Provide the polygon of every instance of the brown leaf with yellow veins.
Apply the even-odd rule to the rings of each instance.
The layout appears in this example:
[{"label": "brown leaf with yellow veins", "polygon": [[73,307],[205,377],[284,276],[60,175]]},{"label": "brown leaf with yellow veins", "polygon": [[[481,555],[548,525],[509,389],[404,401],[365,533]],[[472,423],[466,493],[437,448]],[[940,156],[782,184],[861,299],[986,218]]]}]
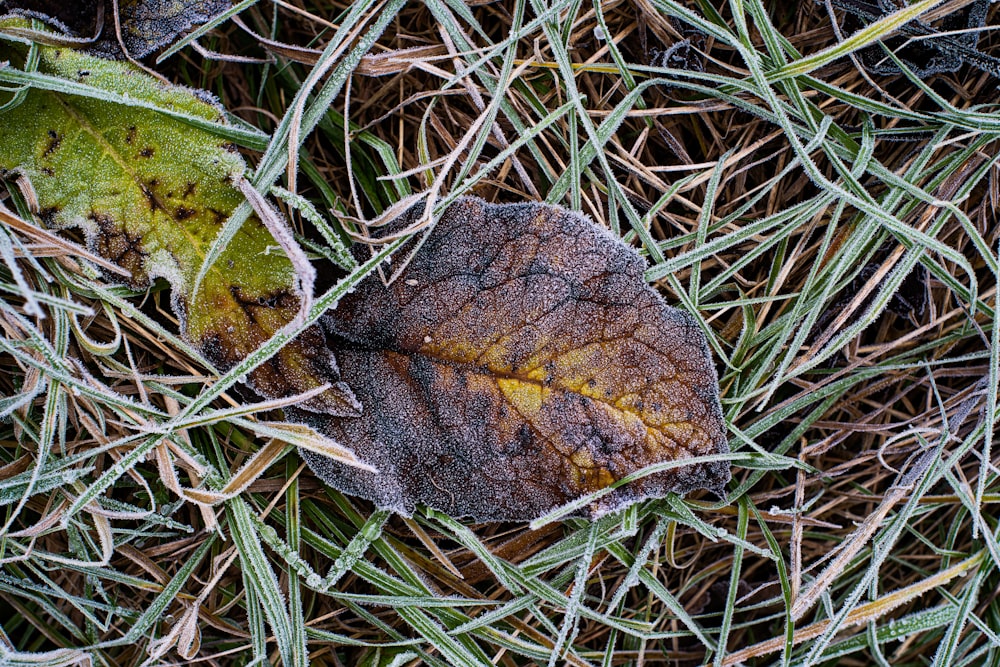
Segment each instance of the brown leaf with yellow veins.
[{"label": "brown leaf with yellow veins", "polygon": [[[468,197],[451,205],[401,276],[388,287],[370,277],[323,322],[345,379],[365,408],[360,418],[303,417],[377,469],[377,473],[352,469],[308,451],[301,452],[318,475],[334,487],[409,516],[418,502],[454,515],[489,521],[532,519],[653,464],[728,452],[715,369],[703,334],[689,314],[667,306],[643,278],[645,264],[635,251],[578,214],[545,204],[494,205]],[[646,476],[616,489],[590,511],[596,515],[648,498],[706,488],[720,491],[730,475],[728,461],[684,466]]]}]

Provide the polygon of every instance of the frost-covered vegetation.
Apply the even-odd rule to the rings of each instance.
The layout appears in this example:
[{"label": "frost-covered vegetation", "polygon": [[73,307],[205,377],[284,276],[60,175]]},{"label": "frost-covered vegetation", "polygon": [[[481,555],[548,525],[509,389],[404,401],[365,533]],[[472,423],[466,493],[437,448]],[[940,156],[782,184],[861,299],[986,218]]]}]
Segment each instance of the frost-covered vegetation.
[{"label": "frost-covered vegetation", "polygon": [[[171,664],[395,665],[890,664],[980,665],[996,661],[998,640],[995,446],[1000,329],[996,326],[998,225],[997,21],[1000,8],[984,0],[923,0],[895,10],[886,3],[632,0],[621,2],[331,2],[246,0],[131,66],[218,98],[226,122],[106,92],[82,67],[57,80],[45,69],[44,50],[86,46],[89,32],[53,43],[51,25],[7,26],[0,74],[2,134],[14,141],[21,125],[3,121],[36,99],[71,99],[194,124],[235,162],[238,149],[251,170],[228,180],[234,194],[187,279],[200,286],[254,213],[300,271],[289,274],[285,314],[235,358],[214,357],[183,331],[168,280],[123,285],[83,232],[50,230],[61,222],[37,203],[45,173],[5,170],[0,255],[0,665]],[[283,419],[287,401],[248,394],[245,379],[265,393],[283,376],[273,360],[366,276],[388,275],[406,260],[401,237],[350,258],[344,242],[372,235],[421,195],[444,205],[467,193],[495,202],[544,201],[582,212],[643,255],[648,283],[701,324],[718,369],[733,477],[721,499],[707,492],[645,501],[600,518],[476,525],[425,507],[404,518],[324,486],[306,467],[295,446],[347,457],[338,444]],[[76,120],[23,151],[40,160],[70,148]],[[316,385],[270,394],[321,400]],[[113,53],[114,20],[94,44]],[[183,152],[185,138],[144,137]],[[157,146],[136,145],[139,158],[156,160]],[[125,234],[115,247],[126,257],[137,245]],[[294,233],[280,239],[279,218],[292,220]],[[325,405],[354,408],[340,393]]]}]

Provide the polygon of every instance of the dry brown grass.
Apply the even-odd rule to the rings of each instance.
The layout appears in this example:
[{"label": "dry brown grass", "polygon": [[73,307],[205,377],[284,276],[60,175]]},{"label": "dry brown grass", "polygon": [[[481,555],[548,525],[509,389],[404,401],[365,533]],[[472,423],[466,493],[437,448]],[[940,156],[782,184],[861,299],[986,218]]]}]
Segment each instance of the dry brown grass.
[{"label": "dry brown grass", "polygon": [[[572,182],[557,198],[640,245],[625,208],[650,224],[645,251],[677,266],[656,278],[666,297],[699,313],[714,336],[733,448],[741,453],[726,500],[703,495],[654,502],[596,524],[575,520],[545,525],[462,526],[430,511],[405,521],[328,490],[290,453],[243,493],[243,506],[205,510],[172,497],[153,461],[138,463],[107,495],[128,504],[148,489],[163,507],[155,520],[92,514],[59,530],[66,495],[33,495],[10,528],[10,536],[32,546],[24,560],[4,554],[0,620],[13,646],[24,651],[82,648],[121,638],[201,546],[207,549],[151,631],[165,637],[183,619],[200,630],[200,646],[181,632],[161,661],[183,663],[175,649],[212,665],[246,664],[254,655],[283,660],[280,633],[261,613],[247,553],[229,536],[248,527],[273,573],[309,635],[309,665],[458,664],[450,650],[466,655],[467,664],[542,665],[558,643],[557,664],[859,664],[986,664],[995,659],[997,623],[996,456],[985,444],[995,417],[997,280],[972,231],[997,255],[997,127],[975,127],[954,111],[995,104],[997,79],[971,66],[926,81],[952,110],[905,77],[869,76],[848,57],[770,87],[808,141],[802,105],[833,124],[809,154],[814,172],[808,174],[764,95],[658,67],[670,46],[691,39],[689,65],[740,82],[753,78],[739,50],[668,16],[660,2],[603,2],[603,28],[592,5],[566,3],[557,23],[589,121],[600,127],[633,86],[615,65],[611,41],[638,84],[658,75],[676,82],[647,87],[599,151],[605,161],[575,167],[588,136],[582,120],[564,112],[470,189],[490,201],[546,198],[564,173]],[[539,28],[519,39],[497,118],[481,147],[468,134],[492,101],[505,50],[477,63],[485,48],[508,37],[514,3],[469,3],[484,35],[434,3],[404,6],[300,154],[316,168],[300,170],[299,191],[323,209],[336,205],[342,215],[372,219],[403,194],[382,178],[396,172],[414,193],[439,184],[444,195],[466,187],[472,174],[569,100],[551,43]],[[163,385],[193,394],[207,371],[156,332],[112,304],[110,320],[82,278],[61,277],[79,300],[102,313],[82,323],[89,338],[108,341],[118,325],[128,343],[110,358],[97,357],[72,341],[66,351],[81,382],[91,374],[124,396],[146,393],[157,408],[177,409]],[[285,49],[273,66],[207,60],[190,51],[158,69],[179,80],[216,91],[227,107],[267,132],[273,131],[316,56]],[[260,4],[241,15],[248,26],[285,44],[322,50],[342,7],[309,2]],[[80,395],[59,407],[67,435],[57,457],[79,455],[136,431],[97,400]],[[801,54],[814,54],[838,42],[823,4],[775,2],[767,7],[774,27]],[[0,428],[1,480],[29,471],[37,454],[31,444],[44,410],[44,394]],[[186,433],[194,448],[219,469],[235,471],[260,444],[224,422]],[[817,174],[850,191],[836,163],[871,130],[876,167],[855,174],[861,192],[903,223],[896,229],[818,181]],[[106,524],[116,542],[108,562],[98,568],[35,562],[29,553],[84,554]],[[90,653],[100,664],[140,665],[153,648],[145,636]],[[246,33],[227,23],[203,44],[217,52],[265,54]],[[35,378],[25,362],[0,354],[0,395],[14,395]],[[924,231],[969,264],[931,248],[905,277],[913,230]],[[154,321],[176,330],[162,293],[130,298]],[[817,82],[911,113],[910,117],[876,114]],[[75,490],[121,458],[125,450],[80,457],[91,469]],[[955,203],[967,225],[920,200],[916,189]],[[754,232],[754,224],[811,201],[815,206]],[[765,33],[751,17],[751,49],[766,57]],[[320,592],[308,575],[332,570],[341,572]],[[24,328],[6,311],[6,339],[24,338]],[[73,602],[72,595],[118,607],[90,609]],[[998,37],[986,31],[979,48],[993,54]],[[48,340],[59,340],[51,319],[38,327]],[[728,26],[736,25],[728,5],[717,7]],[[347,161],[342,115],[351,121]],[[720,93],[684,88],[686,80]],[[832,561],[832,577],[814,583]],[[179,378],[158,385],[153,374]]]}]

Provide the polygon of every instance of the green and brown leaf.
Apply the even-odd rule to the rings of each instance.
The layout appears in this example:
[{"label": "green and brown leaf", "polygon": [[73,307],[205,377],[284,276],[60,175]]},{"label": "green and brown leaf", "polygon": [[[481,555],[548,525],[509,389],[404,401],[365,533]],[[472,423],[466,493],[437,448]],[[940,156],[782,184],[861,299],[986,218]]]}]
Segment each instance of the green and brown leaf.
[{"label": "green and brown leaf", "polygon": [[[82,228],[91,249],[131,272],[130,285],[141,288],[161,278],[171,285],[173,305],[185,335],[216,365],[227,369],[258,347],[297,315],[302,300],[292,263],[259,219],[253,215],[241,228],[195,292],[195,278],[208,248],[231,213],[245,199],[236,186],[247,168],[235,144],[159,111],[85,96],[32,88],[0,115],[0,170],[28,177],[38,198],[38,215],[49,228]],[[220,108],[186,88],[162,84],[129,64],[92,57],[67,48],[37,46],[37,73],[74,83],[217,124],[227,122]],[[338,381],[336,364],[323,343],[322,333],[315,326],[258,368],[248,379],[261,394],[279,398],[330,384],[331,388],[310,400],[307,408],[345,415],[355,414],[359,407],[347,387]],[[4,40],[0,45],[0,59],[23,64],[27,48]],[[7,18],[0,27],[27,27],[23,19]]]}]

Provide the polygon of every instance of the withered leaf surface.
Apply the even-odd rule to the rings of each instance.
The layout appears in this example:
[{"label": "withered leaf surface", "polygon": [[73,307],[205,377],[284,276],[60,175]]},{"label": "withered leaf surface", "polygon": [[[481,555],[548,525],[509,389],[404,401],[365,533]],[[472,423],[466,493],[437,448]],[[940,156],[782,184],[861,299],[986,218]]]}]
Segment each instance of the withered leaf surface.
[{"label": "withered leaf surface", "polygon": [[[401,276],[388,287],[371,277],[326,317],[324,324],[346,380],[365,408],[358,418],[304,417],[379,471],[360,472],[304,450],[302,454],[320,477],[339,489],[409,516],[417,503],[480,521],[528,520],[652,464],[728,451],[715,371],[703,333],[688,314],[667,306],[643,278],[645,264],[635,251],[576,213],[541,204],[493,205],[471,197],[452,204]],[[728,462],[713,462],[656,473],[617,489],[590,510],[596,516],[642,499],[704,488],[719,490],[730,477]]]},{"label": "withered leaf surface", "polygon": [[[886,54],[886,48],[891,51],[918,77],[925,78],[933,75],[956,71],[966,63],[1000,78],[1000,60],[979,50],[977,45],[988,15],[990,0],[968,0],[962,3],[953,3],[953,8],[932,25],[919,20],[913,20],[899,27],[898,34],[857,51],[865,69],[874,74],[887,75],[901,74],[903,70]],[[882,0],[832,0],[833,7],[845,11],[844,30],[850,33],[881,19],[898,9],[895,3]]]},{"label": "withered leaf surface", "polygon": [[[132,58],[141,58],[174,41],[186,31],[207,21],[231,7],[231,0],[118,0],[118,24],[121,34],[120,43],[115,25],[115,17],[111,0],[0,0],[0,13],[15,10],[53,21],[61,30],[80,38],[87,38],[97,35],[97,39],[85,45],[91,53],[108,57],[122,58],[122,43]],[[98,20],[103,21],[101,26],[96,25]]]},{"label": "withered leaf surface", "polygon": [[[106,60],[64,47],[38,46],[37,72],[91,87],[95,97],[31,88],[18,102],[0,109],[0,174],[17,173],[27,177],[36,193],[41,221],[51,228],[78,227],[84,231],[89,249],[128,270],[132,287],[143,288],[159,277],[171,283],[173,308],[181,321],[182,334],[220,368],[229,369],[259,347],[298,314],[301,296],[293,267],[285,253],[275,251],[276,240],[255,215],[244,224],[196,292],[195,278],[210,246],[227,218],[245,198],[234,184],[242,178],[247,166],[235,146],[211,133],[151,109],[130,106],[98,98],[106,92],[223,125],[223,111],[188,88],[160,83],[127,62]],[[249,375],[249,384],[266,397],[284,397],[330,385],[303,407],[338,414],[356,414],[360,408],[348,387],[338,381],[337,368],[319,327],[310,328]],[[22,17],[0,17],[0,59],[13,67],[23,66],[27,48],[4,32],[31,26]],[[0,93],[0,106],[8,102],[11,95]]]}]

